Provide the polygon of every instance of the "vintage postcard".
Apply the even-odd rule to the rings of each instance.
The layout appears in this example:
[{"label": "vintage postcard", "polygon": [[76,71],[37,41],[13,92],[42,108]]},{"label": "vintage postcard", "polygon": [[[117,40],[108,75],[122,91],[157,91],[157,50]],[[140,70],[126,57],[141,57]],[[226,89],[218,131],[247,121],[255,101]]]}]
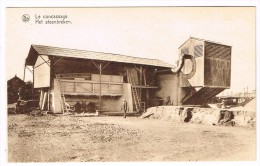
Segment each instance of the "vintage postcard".
[{"label": "vintage postcard", "polygon": [[139,6],[131,7],[127,6],[65,7],[39,7],[5,7],[4,56],[5,76],[4,80],[6,95],[6,108],[0,111],[6,111],[6,163],[75,162],[175,162],[230,161],[235,162],[248,161],[257,164],[256,123],[256,35],[257,26],[256,17],[257,10],[256,6]]}]

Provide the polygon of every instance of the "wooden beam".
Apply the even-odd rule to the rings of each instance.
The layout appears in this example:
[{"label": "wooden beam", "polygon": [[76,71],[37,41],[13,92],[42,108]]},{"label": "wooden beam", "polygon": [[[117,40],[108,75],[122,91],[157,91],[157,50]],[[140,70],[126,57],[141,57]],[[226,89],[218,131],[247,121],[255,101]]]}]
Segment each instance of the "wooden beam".
[{"label": "wooden beam", "polygon": [[102,96],[102,93],[101,95],[102,92],[101,93],[102,88],[101,86],[102,80],[102,72],[110,63],[111,62],[106,62],[108,63],[104,65],[102,69],[102,62],[99,62],[99,64],[97,64],[92,60],[91,60],[94,65],[96,66],[99,71],[100,80],[99,81],[99,86],[100,84],[99,89],[99,108],[101,111],[101,102],[102,98],[101,100]]},{"label": "wooden beam", "polygon": [[26,69],[26,65],[25,63],[24,68],[23,81],[25,81],[25,73]]},{"label": "wooden beam", "polygon": [[33,75],[33,72],[26,64],[26,69],[28,69]]},{"label": "wooden beam", "polygon": [[111,62],[107,62],[107,63],[101,70],[103,71],[110,63]]},{"label": "wooden beam", "polygon": [[44,94],[43,101],[41,106],[41,110],[44,110],[44,107],[46,102],[47,96],[47,92],[44,92]]},{"label": "wooden beam", "polygon": [[[76,92],[78,93],[70,92],[65,92],[62,94],[66,95],[77,96],[97,96],[98,98],[99,94],[97,93],[80,93]],[[102,92],[102,96],[122,96],[123,94],[122,93],[104,94]]]},{"label": "wooden beam", "polygon": [[[77,83],[74,84],[92,93],[94,93],[94,82],[92,85],[92,91],[82,86]],[[75,89],[74,92],[76,92]]]},{"label": "wooden beam", "polygon": [[48,98],[47,99],[47,111],[51,110],[50,109],[50,94],[48,90],[47,94]]},{"label": "wooden beam", "polygon": [[137,68],[135,64],[133,64],[133,65],[137,71],[141,72],[140,69]]},{"label": "wooden beam", "polygon": [[39,55],[42,59],[42,60],[50,66],[49,61],[50,63],[50,59],[49,58],[47,62],[44,58],[43,58],[41,54]]},{"label": "wooden beam", "polygon": [[60,57],[54,64],[53,62],[53,66],[55,66],[58,62],[64,58],[65,57]]},{"label": "wooden beam", "polygon": [[[100,61],[99,65],[99,69],[100,73],[99,72],[100,76],[100,85],[99,98],[99,110],[101,110],[101,85],[102,79],[101,81],[102,68],[102,64]],[[98,113],[97,111],[96,113]]]},{"label": "wooden beam", "polygon": [[98,70],[100,70],[98,65],[92,60],[91,60],[94,65],[95,65]]},{"label": "wooden beam", "polygon": [[[140,84],[139,82],[140,86],[142,86],[142,81],[143,69],[141,65],[140,66],[140,74],[139,78],[140,76],[139,80]],[[141,103],[142,101],[142,90],[140,87],[139,91],[140,90],[139,96],[141,96],[139,98]]]},{"label": "wooden beam", "polygon": [[43,99],[43,90],[41,88],[40,93],[39,107],[41,108]]},{"label": "wooden beam", "polygon": [[146,76],[145,72],[143,72],[144,82],[145,87],[147,85],[146,80]]},{"label": "wooden beam", "polygon": [[140,67],[140,76],[139,77],[140,85],[142,85],[142,81],[143,69],[141,65]]},{"label": "wooden beam", "polygon": [[45,60],[43,63],[42,63],[34,67],[34,69],[46,63],[48,64],[48,66],[50,66],[47,62],[48,62],[51,60],[49,60],[46,62]]},{"label": "wooden beam", "polygon": [[148,67],[146,66],[143,70],[144,83],[144,85],[148,85],[146,83],[146,71]]}]

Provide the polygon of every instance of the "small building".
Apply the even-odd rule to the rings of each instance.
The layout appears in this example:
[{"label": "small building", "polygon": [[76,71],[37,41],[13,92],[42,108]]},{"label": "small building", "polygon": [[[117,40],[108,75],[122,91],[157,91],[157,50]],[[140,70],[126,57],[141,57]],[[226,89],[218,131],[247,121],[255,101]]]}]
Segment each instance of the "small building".
[{"label": "small building", "polygon": [[[210,42],[205,40],[191,38],[180,47],[179,61],[176,67],[160,60],[134,57],[108,53],[54,47],[38,45],[32,45],[25,63],[28,66],[33,66],[33,78],[34,88],[41,90],[40,101],[40,105],[41,109],[51,110],[55,113],[62,113],[72,105],[80,103],[82,107],[88,111],[98,110],[100,112],[122,112],[121,108],[123,98],[127,101],[129,108],[128,113],[138,113],[142,112],[149,107],[159,105],[201,105],[208,99],[216,95],[230,86],[230,77],[231,47]],[[226,56],[219,56],[219,51]]]},{"label": "small building", "polygon": [[19,96],[23,87],[25,87],[26,83],[21,79],[15,75],[14,77],[7,81],[7,88],[8,100],[8,104],[16,103],[19,98]]}]

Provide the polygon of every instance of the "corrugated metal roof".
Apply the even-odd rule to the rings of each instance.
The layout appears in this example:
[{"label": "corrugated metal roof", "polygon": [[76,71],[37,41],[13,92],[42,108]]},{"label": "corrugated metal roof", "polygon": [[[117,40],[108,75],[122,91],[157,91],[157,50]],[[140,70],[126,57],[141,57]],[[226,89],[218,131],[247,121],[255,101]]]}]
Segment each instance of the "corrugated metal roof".
[{"label": "corrugated metal roof", "polygon": [[73,49],[55,47],[39,45],[32,45],[30,51],[26,60],[26,64],[29,65],[34,65],[37,55],[43,55],[56,56],[72,58],[77,58],[94,60],[98,60],[115,62],[126,63],[137,64],[153,66],[169,68],[174,68],[174,66],[160,60],[155,59],[151,59],[135,57],[128,56],[110,53],[97,52]]}]

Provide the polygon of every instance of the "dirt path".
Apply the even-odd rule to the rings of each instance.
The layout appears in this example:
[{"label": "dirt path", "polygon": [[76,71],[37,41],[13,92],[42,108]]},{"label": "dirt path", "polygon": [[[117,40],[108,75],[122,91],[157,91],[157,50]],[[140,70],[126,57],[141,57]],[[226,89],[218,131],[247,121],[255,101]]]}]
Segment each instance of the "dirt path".
[{"label": "dirt path", "polygon": [[33,117],[25,115],[12,115],[8,117],[8,158],[9,162],[31,162],[35,161],[39,162],[92,161],[220,161],[227,161],[256,160],[255,150],[256,134],[255,129],[232,127],[226,127],[205,125],[189,124],[187,123],[179,124],[169,121],[146,119],[140,119],[133,117],[129,117],[125,119],[121,117],[83,117],[61,116],[51,116]]}]

